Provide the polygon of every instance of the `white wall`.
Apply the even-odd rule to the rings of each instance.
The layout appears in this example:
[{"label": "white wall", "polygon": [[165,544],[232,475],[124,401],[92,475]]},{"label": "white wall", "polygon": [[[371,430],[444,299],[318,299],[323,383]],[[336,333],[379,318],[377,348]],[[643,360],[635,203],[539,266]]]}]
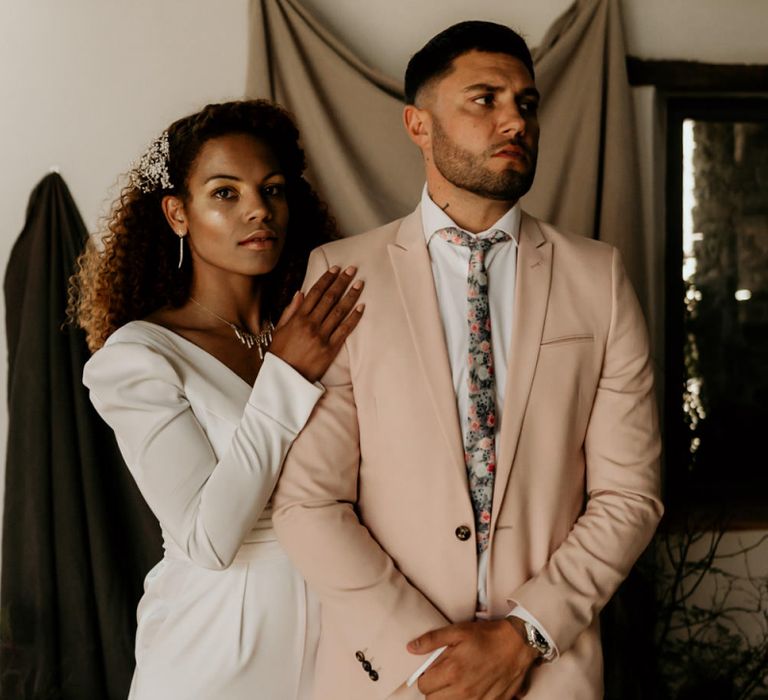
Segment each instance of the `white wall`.
[{"label": "white wall", "polygon": [[640,58],[690,60],[714,63],[768,63],[768,44],[765,37],[765,30],[768,25],[768,1],[759,0],[622,0],[625,30],[629,54]]}]

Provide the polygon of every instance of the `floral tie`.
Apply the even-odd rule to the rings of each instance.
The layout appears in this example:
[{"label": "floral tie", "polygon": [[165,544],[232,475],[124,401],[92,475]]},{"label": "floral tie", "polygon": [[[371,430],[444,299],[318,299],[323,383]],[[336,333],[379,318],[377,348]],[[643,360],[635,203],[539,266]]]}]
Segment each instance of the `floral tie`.
[{"label": "floral tie", "polygon": [[469,403],[467,427],[465,434],[465,460],[475,519],[478,555],[488,547],[496,461],[495,450],[496,407],[495,402],[495,380],[491,340],[491,321],[489,309],[487,272],[485,266],[485,255],[494,243],[509,240],[510,236],[505,232],[497,230],[490,236],[480,239],[456,228],[445,228],[437,231],[437,235],[450,243],[469,247],[470,255],[467,280],[468,322],[469,335],[468,354],[468,393]]}]

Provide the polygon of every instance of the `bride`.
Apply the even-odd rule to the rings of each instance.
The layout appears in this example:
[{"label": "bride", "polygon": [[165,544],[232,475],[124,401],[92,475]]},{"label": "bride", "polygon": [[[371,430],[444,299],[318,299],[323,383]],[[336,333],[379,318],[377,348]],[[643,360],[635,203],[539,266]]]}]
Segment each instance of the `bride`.
[{"label": "bride", "polygon": [[213,104],[172,124],[138,162],[112,211],[101,246],[89,245],[72,280],[71,315],[84,330],[93,354],[83,374],[94,406],[115,433],[125,461],[162,528],[164,557],[148,574],[137,614],[136,666],[129,697],[135,700],[165,698],[304,700],[310,696],[319,621],[318,605],[276,540],[271,525],[270,497],[286,453],[324,391],[319,380],[362,316],[361,281],[354,282],[355,268],[332,268],[305,296],[298,291],[309,251],[335,234],[332,220],[302,175],[306,163],[291,116],[271,102],[258,100]]}]

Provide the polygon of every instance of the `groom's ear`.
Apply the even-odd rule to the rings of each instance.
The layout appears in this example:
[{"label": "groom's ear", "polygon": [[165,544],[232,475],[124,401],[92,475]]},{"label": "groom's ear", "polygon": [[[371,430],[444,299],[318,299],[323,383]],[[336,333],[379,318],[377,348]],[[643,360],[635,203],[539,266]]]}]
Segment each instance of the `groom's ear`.
[{"label": "groom's ear", "polygon": [[403,111],[403,120],[406,131],[409,137],[424,153],[430,149],[431,143],[431,116],[429,112],[414,105],[406,105]]}]

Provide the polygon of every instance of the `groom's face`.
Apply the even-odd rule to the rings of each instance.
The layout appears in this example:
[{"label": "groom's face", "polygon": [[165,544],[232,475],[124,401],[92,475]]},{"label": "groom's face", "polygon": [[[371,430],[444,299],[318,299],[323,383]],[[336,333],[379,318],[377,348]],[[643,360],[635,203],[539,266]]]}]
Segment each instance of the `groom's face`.
[{"label": "groom's face", "polygon": [[443,177],[454,185],[489,199],[515,201],[528,191],[533,181],[536,167],[539,134],[538,113],[539,95],[531,75],[521,61],[505,54],[472,51],[455,58],[451,72],[425,87],[423,105],[430,114],[430,135],[428,147],[436,168]]}]

